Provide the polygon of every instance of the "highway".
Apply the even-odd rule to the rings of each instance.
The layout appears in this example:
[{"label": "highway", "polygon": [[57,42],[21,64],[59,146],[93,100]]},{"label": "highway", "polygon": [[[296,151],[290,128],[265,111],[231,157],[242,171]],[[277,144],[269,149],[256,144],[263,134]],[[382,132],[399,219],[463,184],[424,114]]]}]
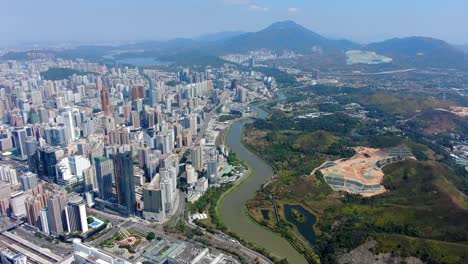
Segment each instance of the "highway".
[{"label": "highway", "polygon": [[228,235],[220,231],[216,234],[209,232],[203,228],[198,226],[190,220],[186,222],[186,223],[193,228],[197,229],[198,228],[204,231],[204,237],[207,238],[204,242],[211,243],[214,247],[222,249],[233,250],[237,251],[239,255],[246,257],[250,260],[249,263],[254,263],[257,259],[260,263],[267,264],[274,264],[274,262],[269,259],[265,256],[244,246]]},{"label": "highway", "polygon": [[204,136],[208,127],[209,123],[211,119],[215,113],[217,108],[221,106],[226,103],[227,99],[229,99],[229,93],[228,91],[224,91],[221,95],[220,101],[217,105],[212,108],[210,112],[206,113],[205,118],[205,119],[202,126],[197,134],[196,138],[192,141],[192,145],[187,147],[182,148],[180,152],[179,153],[179,158],[182,158],[185,154],[187,150],[192,148],[198,144],[199,144],[201,140]]},{"label": "highway", "polygon": [[[219,231],[222,237],[220,238],[219,234],[213,234],[205,230],[205,236],[212,239],[206,239],[205,243],[206,242],[212,243],[213,247],[222,248],[238,251],[238,254],[242,255],[249,258],[253,262],[257,259],[262,263],[271,264],[275,262],[273,262],[263,255],[246,247],[241,244],[237,242],[232,242],[234,239],[227,235]],[[202,127],[197,135],[197,137],[193,145],[196,146],[205,135],[207,129],[210,121],[219,106],[224,105],[229,98],[229,91],[223,91],[222,95],[221,93],[220,103],[213,108],[210,112],[206,114],[206,117]],[[194,228],[200,228],[192,222],[185,219],[186,223],[190,226]],[[185,210],[185,201],[183,205],[184,210],[180,211],[183,213]]]},{"label": "highway", "polygon": [[45,264],[50,264],[55,263],[50,261],[49,261],[33,253],[22,248],[15,244],[7,244],[8,248],[12,249],[13,251],[22,253],[23,254],[27,257],[29,261],[36,263]]},{"label": "highway", "polygon": [[47,249],[44,249],[29,242],[9,232],[3,232],[0,236],[0,241],[15,251],[20,252],[24,254],[35,262],[38,263],[54,263],[62,261],[62,257],[58,256],[51,252]]},{"label": "highway", "polygon": [[179,191],[178,203],[176,211],[173,215],[167,222],[172,221],[172,223],[167,223],[174,226],[175,226],[183,221],[184,217],[184,214],[186,206],[185,198],[186,196],[185,192],[181,191]]},{"label": "highway", "polygon": [[199,144],[201,139],[205,136],[206,131],[209,125],[209,123],[211,119],[215,114],[218,107],[224,105],[229,97],[229,92],[225,90],[224,90],[221,95],[220,97],[220,101],[217,105],[212,108],[210,112],[209,112],[205,115],[205,119],[202,126],[200,130],[197,134],[197,136],[193,143],[194,147],[195,146]]},{"label": "highway", "polygon": [[[115,232],[118,232],[123,229],[133,229],[143,234],[151,232],[155,233],[158,236],[171,241],[174,241],[175,239],[165,234],[163,230],[157,228],[138,220],[125,218],[117,215],[108,214],[91,208],[87,208],[88,214],[96,216],[101,219],[107,219],[113,224],[114,228],[109,232],[89,243],[94,246],[98,246],[103,241],[112,237]],[[257,259],[260,263],[267,264],[272,264],[273,262],[263,255],[248,248],[237,242],[227,235],[221,232],[214,234],[205,231],[203,236],[197,238],[198,240],[207,245],[226,251],[235,251],[239,255],[246,259],[251,263],[254,263]],[[192,147],[198,145],[205,134],[214,115],[216,115],[216,111],[218,107],[225,104],[229,98],[229,91],[223,91],[220,97],[220,102],[215,106],[205,115],[205,119],[196,136],[193,142]],[[172,223],[168,224],[177,225],[183,221],[190,226],[194,228],[200,228],[192,222],[188,222],[184,214],[186,209],[185,194],[184,192],[180,192],[176,211],[171,219]],[[183,156],[185,152],[190,147],[182,150],[179,154]]]}]

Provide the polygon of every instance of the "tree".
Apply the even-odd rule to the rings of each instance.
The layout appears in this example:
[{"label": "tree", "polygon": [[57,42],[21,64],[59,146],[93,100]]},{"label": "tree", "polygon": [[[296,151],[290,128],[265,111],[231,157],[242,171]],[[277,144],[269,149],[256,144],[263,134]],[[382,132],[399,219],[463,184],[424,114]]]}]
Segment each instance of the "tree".
[{"label": "tree", "polygon": [[150,241],[156,238],[156,236],[154,232],[151,232],[147,234],[146,238],[149,242]]}]

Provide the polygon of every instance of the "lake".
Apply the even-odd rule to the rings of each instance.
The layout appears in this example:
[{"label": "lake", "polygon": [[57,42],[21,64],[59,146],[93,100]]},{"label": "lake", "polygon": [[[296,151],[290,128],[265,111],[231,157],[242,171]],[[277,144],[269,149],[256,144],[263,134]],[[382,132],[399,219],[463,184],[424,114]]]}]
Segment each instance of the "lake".
[{"label": "lake", "polygon": [[[301,205],[284,205],[284,211],[286,220],[296,226],[299,231],[303,237],[307,239],[310,244],[315,244],[316,238],[313,228],[314,223],[315,224],[316,220],[315,216],[308,211],[304,209]],[[294,209],[305,217],[305,221],[297,221],[294,216],[293,211]]]},{"label": "lake", "polygon": [[156,60],[155,58],[151,57],[133,57],[120,59],[116,59],[114,56],[118,54],[108,54],[104,56],[103,57],[103,58],[112,60],[117,64],[127,64],[135,66],[142,66],[161,65],[165,65],[173,63],[169,61],[164,61]]}]

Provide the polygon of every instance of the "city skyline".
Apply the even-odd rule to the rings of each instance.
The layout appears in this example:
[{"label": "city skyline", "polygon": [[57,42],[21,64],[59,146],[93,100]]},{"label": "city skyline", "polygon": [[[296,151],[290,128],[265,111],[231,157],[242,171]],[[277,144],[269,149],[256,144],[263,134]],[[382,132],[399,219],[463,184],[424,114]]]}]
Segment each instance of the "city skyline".
[{"label": "city skyline", "polygon": [[178,1],[169,2],[140,0],[138,5],[131,1],[100,1],[96,3],[89,0],[63,3],[56,0],[49,0],[40,2],[21,0],[2,4],[8,7],[0,11],[0,46],[11,46],[28,43],[100,43],[157,40],[164,40],[176,38],[193,38],[206,34],[227,31],[258,31],[276,21],[285,20],[292,20],[328,37],[335,38],[344,38],[363,43],[378,41],[394,37],[417,36],[426,36],[442,39],[455,44],[468,44],[468,38],[462,34],[462,25],[468,23],[468,19],[463,12],[468,7],[468,3],[459,0],[439,1],[414,1],[410,2],[399,0],[388,3],[375,3],[369,0],[363,0],[350,2],[338,1],[317,2],[313,1],[264,1],[236,0]]},{"label": "city skyline", "polygon": [[0,175],[0,263],[165,264],[231,264],[384,263],[464,263],[468,258],[468,145],[468,36],[460,34],[468,20],[468,1],[454,0],[373,1],[255,0],[98,0],[14,0],[0,0]]}]

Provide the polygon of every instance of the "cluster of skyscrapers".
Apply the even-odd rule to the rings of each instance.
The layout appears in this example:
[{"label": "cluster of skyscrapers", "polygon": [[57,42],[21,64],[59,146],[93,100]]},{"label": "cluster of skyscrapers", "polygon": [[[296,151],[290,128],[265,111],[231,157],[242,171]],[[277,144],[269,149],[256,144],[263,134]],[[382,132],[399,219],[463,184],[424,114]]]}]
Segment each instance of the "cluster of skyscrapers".
[{"label": "cluster of skyscrapers", "polygon": [[[213,80],[218,81],[224,79],[223,71],[192,72],[187,68],[176,74],[152,70],[141,70],[124,67],[108,69],[104,66],[82,61],[75,62],[61,61],[59,65],[79,69],[91,69],[98,74],[74,75],[62,80],[51,81],[42,79],[38,71],[55,66],[50,61],[30,63],[28,73],[20,63],[0,64],[0,121],[0,148],[3,163],[0,163],[0,191],[0,213],[19,219],[24,216],[30,225],[47,234],[58,235],[64,233],[87,232],[86,207],[93,207],[118,213],[125,216],[138,215],[150,220],[163,221],[177,208],[179,197],[178,182],[180,153],[190,153],[185,167],[189,192],[196,192],[199,196],[205,192],[210,184],[217,184],[224,158],[213,145],[207,146],[199,138],[209,107],[214,107],[219,101],[220,89],[224,89],[228,82],[224,82],[218,89],[214,89]],[[203,170],[205,177],[198,176]]]},{"label": "cluster of skyscrapers", "polygon": [[[82,232],[84,233],[88,231],[87,217],[84,200],[81,196],[76,195],[68,196],[66,192],[62,191],[46,189],[43,184],[39,184],[24,191],[18,191],[14,193],[9,193],[10,199],[10,203],[6,210],[5,214],[10,213],[11,216],[18,219],[23,217],[27,217],[27,223],[31,226],[36,228],[45,234],[58,236],[66,232]],[[7,191],[7,189],[2,190]]]}]

